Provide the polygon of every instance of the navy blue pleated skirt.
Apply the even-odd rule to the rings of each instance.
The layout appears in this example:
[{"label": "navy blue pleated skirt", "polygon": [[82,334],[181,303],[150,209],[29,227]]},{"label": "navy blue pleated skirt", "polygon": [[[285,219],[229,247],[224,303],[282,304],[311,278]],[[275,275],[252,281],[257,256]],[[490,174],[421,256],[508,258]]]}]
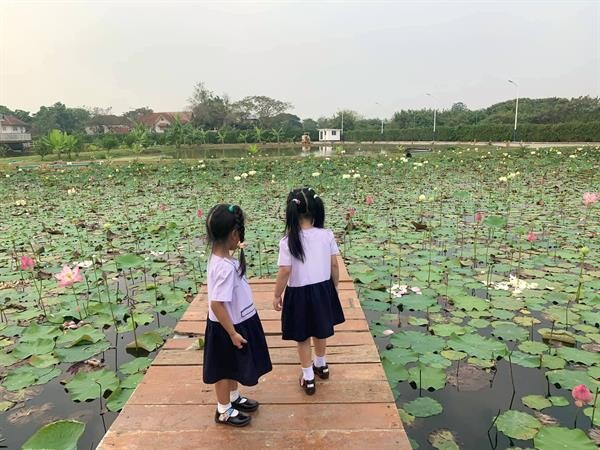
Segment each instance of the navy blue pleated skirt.
[{"label": "navy blue pleated skirt", "polygon": [[263,328],[258,314],[254,314],[252,317],[234,326],[237,332],[248,341],[241,350],[234,346],[228,333],[219,322],[214,322],[207,318],[205,336],[203,363],[203,381],[207,384],[212,384],[223,379],[229,379],[234,380],[245,386],[252,386],[258,384],[259,377],[273,370]]},{"label": "navy blue pleated skirt", "polygon": [[299,287],[286,287],[284,296],[282,314],[282,339],[301,342],[311,337],[322,339],[332,336],[334,332],[334,326],[345,321],[342,307],[336,290],[332,280],[327,280],[322,282]]}]

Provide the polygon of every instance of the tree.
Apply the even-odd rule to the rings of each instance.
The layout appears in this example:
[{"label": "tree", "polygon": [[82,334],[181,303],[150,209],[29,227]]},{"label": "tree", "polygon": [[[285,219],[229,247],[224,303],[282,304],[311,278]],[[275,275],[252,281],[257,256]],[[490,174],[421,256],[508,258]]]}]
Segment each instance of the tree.
[{"label": "tree", "polygon": [[228,97],[225,95],[222,97],[217,96],[211,91],[206,88],[202,82],[196,84],[192,96],[189,100],[190,106],[192,113],[192,121],[197,127],[202,128],[218,129],[228,124],[232,119],[232,109]]},{"label": "tree", "polygon": [[64,142],[65,144],[64,136],[63,132],[57,129],[52,129],[46,137],[42,138],[43,142],[41,145],[45,146],[49,151],[57,153],[59,159],[61,159],[61,153],[64,148]]},{"label": "tree", "polygon": [[278,144],[279,144],[284,134],[284,132],[283,128],[275,129],[274,127],[271,131],[271,134]]},{"label": "tree", "polygon": [[90,117],[89,112],[82,108],[68,108],[62,103],[58,102],[51,106],[42,106],[38,112],[33,117],[32,130],[35,135],[48,134],[51,130],[56,129],[69,133],[78,132],[83,132],[86,124]]},{"label": "tree", "polygon": [[243,120],[247,120],[252,117],[258,117],[259,125],[263,127],[269,127],[273,125],[273,118],[278,115],[283,113],[292,108],[292,104],[288,102],[285,102],[265,96],[248,96],[235,103],[235,108],[241,112]]},{"label": "tree", "polygon": [[9,115],[13,116],[24,122],[29,123],[31,123],[32,119],[29,112],[23,110],[17,109],[13,111],[11,110],[7,107],[3,105],[0,105],[0,114]]},{"label": "tree", "polygon": [[171,144],[175,145],[176,148],[180,148],[181,145],[184,141],[184,129],[180,119],[176,116],[173,122],[167,130],[166,137],[167,142]]},{"label": "tree", "polygon": [[91,117],[110,115],[112,110],[112,107],[104,107],[106,108],[98,107],[90,107],[86,109]]},{"label": "tree", "polygon": [[254,130],[254,135],[256,142],[261,143],[262,143],[263,135],[264,135],[264,131],[263,129],[259,127],[255,127]]},{"label": "tree", "polygon": [[153,109],[146,107],[141,107],[128,111],[122,115],[133,123],[137,122],[139,118],[145,115],[153,113]]},{"label": "tree", "polygon": [[307,118],[302,121],[302,127],[304,131],[313,131],[317,130],[318,126],[318,122],[310,118]]}]

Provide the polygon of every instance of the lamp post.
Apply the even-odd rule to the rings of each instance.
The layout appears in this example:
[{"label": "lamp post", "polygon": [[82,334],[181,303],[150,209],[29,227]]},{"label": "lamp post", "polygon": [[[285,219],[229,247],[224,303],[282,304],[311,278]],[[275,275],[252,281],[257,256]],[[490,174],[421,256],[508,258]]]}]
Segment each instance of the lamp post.
[{"label": "lamp post", "polygon": [[508,82],[512,84],[516,87],[516,96],[515,111],[515,115],[513,133],[513,142],[516,142],[517,138],[517,124],[518,114],[519,94],[519,87],[517,83],[512,80],[509,79]]},{"label": "lamp post", "polygon": [[430,97],[434,100],[434,106],[433,125],[433,142],[435,142],[436,134],[436,113],[435,98],[432,94],[428,93],[425,94]]},{"label": "lamp post", "polygon": [[[382,116],[381,121],[381,129],[380,133],[383,138],[384,128],[384,120]],[[378,102],[374,102],[380,107],[381,107],[381,104]]]},{"label": "lamp post", "polygon": [[340,140],[343,140],[344,126],[344,110],[342,110],[341,113],[341,127],[340,136]]}]

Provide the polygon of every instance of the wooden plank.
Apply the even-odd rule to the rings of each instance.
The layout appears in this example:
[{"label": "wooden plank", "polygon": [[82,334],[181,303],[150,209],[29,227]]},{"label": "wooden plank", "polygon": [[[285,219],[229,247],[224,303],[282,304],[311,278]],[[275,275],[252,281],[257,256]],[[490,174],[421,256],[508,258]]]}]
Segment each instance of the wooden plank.
[{"label": "wooden plank", "polygon": [[234,429],[213,426],[209,428],[192,431],[172,431],[168,430],[158,431],[109,432],[102,441],[99,448],[107,450],[115,450],[179,449],[186,450],[238,448],[241,446],[245,449],[260,449],[295,450],[299,449],[322,450],[342,449],[347,450],[363,450],[367,449],[388,450],[412,450],[404,431],[400,429],[384,430],[323,430],[303,431],[293,430],[263,431],[257,426],[251,424],[245,429]]},{"label": "wooden plank", "polygon": [[[393,405],[382,403],[371,403],[367,404],[333,404],[325,406],[318,404],[309,404],[295,405],[292,411],[289,405],[269,405],[252,414],[252,426],[264,431],[291,430],[327,430],[333,427],[346,430],[365,429],[400,429],[402,425],[396,409]],[[148,431],[193,431],[212,428],[214,423],[215,404],[203,405],[144,405],[128,404],[111,427],[111,431],[120,432],[143,430]],[[362,417],[359,422],[356,417]]]},{"label": "wooden plank", "polygon": [[[369,333],[359,332],[345,332],[341,331],[335,333],[333,336],[327,339],[327,347],[342,346],[365,345],[372,345],[372,338]],[[181,349],[194,349],[198,341],[197,337],[182,337],[188,335],[177,335],[177,337],[169,339],[164,344],[163,349],[170,350]],[[282,340],[280,335],[266,336],[269,348],[291,347],[296,348],[296,341]],[[202,338],[204,329],[199,335]]]},{"label": "wooden plank", "polygon": [[[380,363],[380,358],[376,348],[372,345],[359,345],[355,346],[349,346],[329,347],[327,354],[327,362],[332,363]],[[156,365],[202,365],[203,353],[197,350],[169,350],[160,352],[151,364]],[[298,364],[298,358],[296,349],[292,347],[286,348],[275,348],[269,349],[271,359],[273,364]]]},{"label": "wooden plank", "polygon": [[[156,365],[149,368],[143,380],[144,383],[154,384],[166,386],[184,380],[188,383],[202,383],[202,367],[197,365],[165,366]],[[328,381],[335,383],[340,381],[357,380],[369,380],[386,381],[385,373],[380,363],[351,363],[335,364],[330,364],[331,376]],[[296,382],[300,372],[299,365],[293,364],[287,365],[274,365],[273,371],[262,376],[260,380],[261,383],[284,382]]]},{"label": "wooden plank", "polygon": [[[206,319],[207,315],[207,306],[202,308],[194,309],[189,308],[183,315],[180,320],[183,321],[202,321]],[[261,321],[273,320],[280,321],[281,319],[281,311],[276,311],[272,309],[268,309],[260,310],[259,313]],[[365,319],[364,312],[359,308],[345,308],[344,313],[346,319]]]},{"label": "wooden plank", "polygon": [[[180,321],[175,327],[175,332],[181,334],[198,335],[204,332],[206,325],[205,321]],[[364,319],[349,319],[343,323],[335,326],[335,331],[369,331],[368,322]],[[281,322],[279,321],[269,320],[271,321],[263,321],[262,324],[264,331],[266,335],[274,335],[281,334]]]},{"label": "wooden plank", "polygon": [[[317,394],[308,397],[299,386],[298,381],[269,383],[266,376],[264,381],[255,386],[243,388],[244,394],[265,404],[299,404],[384,403],[393,403],[394,399],[387,381],[375,380],[351,380],[335,382],[316,380]],[[170,380],[168,384],[159,385],[142,381],[129,399],[128,404],[215,404],[215,394],[213,386],[200,383],[193,383],[186,380],[176,379]]]}]

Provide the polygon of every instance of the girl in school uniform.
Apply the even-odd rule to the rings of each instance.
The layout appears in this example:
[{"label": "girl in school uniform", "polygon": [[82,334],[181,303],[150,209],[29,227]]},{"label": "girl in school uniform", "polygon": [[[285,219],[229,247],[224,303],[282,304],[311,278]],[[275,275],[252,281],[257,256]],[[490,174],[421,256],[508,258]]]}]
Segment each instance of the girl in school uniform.
[{"label": "girl in school uniform", "polygon": [[[300,378],[300,387],[309,395],[315,394],[315,373],[322,379],[329,379],[329,368],[326,362],[326,339],[334,334],[334,325],[342,323],[345,319],[337,292],[339,277],[339,270],[336,256],[339,252],[332,230],[324,228],[325,215],[323,203],[312,188],[301,188],[289,193],[286,206],[286,234],[279,244],[278,271],[273,303],[275,310],[282,311],[282,339],[296,341],[302,370]],[[315,350],[315,357],[312,361],[311,337]],[[281,298],[285,288],[285,296]]]},{"label": "girl in school uniform", "polygon": [[[253,301],[251,289],[245,277],[246,263],[243,248],[245,230],[243,213],[240,207],[235,205],[220,204],[213,207],[207,216],[206,225],[208,240],[212,247],[207,269],[208,275],[207,279],[209,312],[206,324],[203,366],[203,381],[207,384],[215,384],[217,407],[215,423],[241,427],[248,424],[252,418],[245,412],[256,411],[260,403],[241,395],[238,389],[238,383],[247,386],[257,385],[259,377],[273,370],[263,329]],[[231,251],[240,248],[239,262],[231,256]]]}]

